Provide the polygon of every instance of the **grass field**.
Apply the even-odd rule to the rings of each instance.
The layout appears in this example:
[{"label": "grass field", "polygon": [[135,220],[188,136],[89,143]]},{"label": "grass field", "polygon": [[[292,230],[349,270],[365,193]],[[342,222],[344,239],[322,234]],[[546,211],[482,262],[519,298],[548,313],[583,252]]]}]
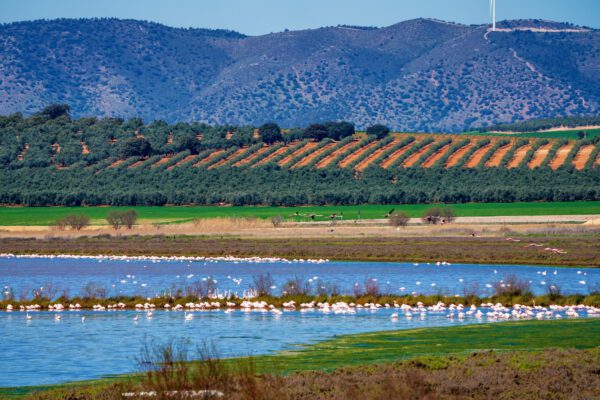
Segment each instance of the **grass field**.
[{"label": "grass field", "polygon": [[465,355],[481,350],[510,351],[536,351],[548,348],[591,348],[600,346],[600,319],[577,319],[579,320],[507,322],[451,327],[403,330],[342,336],[294,351],[272,356],[256,357],[256,364],[259,371],[267,373],[293,371],[323,369],[328,370],[348,366],[387,362],[426,356]]},{"label": "grass field", "polygon": [[[600,329],[600,319],[582,319],[578,320],[546,321],[523,321],[449,327],[390,331],[336,337],[330,340],[274,355],[253,357],[257,372],[268,374],[285,374],[301,371],[329,371],[339,368],[387,363],[413,359],[434,369],[444,369],[453,364],[457,365],[466,361],[465,357],[475,352],[489,350],[500,352],[516,352],[511,358],[513,367],[517,370],[539,368],[539,365],[530,364],[526,354],[551,349],[590,349],[600,347],[600,340],[597,333]],[[82,390],[87,392],[100,390],[124,378],[110,378],[102,380],[72,384],[41,387],[0,389],[0,398],[19,398],[40,390],[57,391],[57,396],[48,398],[63,398],[58,395],[63,390]]]},{"label": "grass field", "polygon": [[[106,224],[105,218],[111,210],[134,209],[138,212],[139,219],[149,222],[184,222],[199,218],[268,218],[279,215],[291,221],[310,221],[310,215],[315,214],[315,220],[328,220],[328,216],[335,213],[346,220],[363,219],[381,219],[392,209],[403,212],[412,217],[419,217],[433,205],[419,204],[417,205],[379,205],[333,206],[279,207],[257,207],[181,206],[147,207],[0,207],[0,226],[44,226],[51,225],[59,218],[71,213],[86,214],[91,218],[93,224]],[[600,202],[535,202],[531,203],[480,203],[456,204],[452,206],[458,216],[525,216],[548,215],[577,215],[600,214]]]},{"label": "grass field", "polygon": [[[211,236],[158,235],[148,236],[102,236],[95,237],[35,239],[31,240],[0,238],[0,253],[25,254],[51,254],[157,256],[204,256],[271,257],[324,259],[350,261],[433,262],[444,260],[454,263],[526,264],[600,268],[600,234],[570,235],[548,235],[521,237],[522,242],[515,242],[496,237],[472,237],[465,233],[454,237],[401,237],[387,236],[346,238],[338,237],[250,238]],[[539,241],[564,250],[567,254],[557,254],[525,247],[525,240]]]},{"label": "grass field", "polygon": [[600,129],[575,129],[573,130],[550,131],[544,132],[528,132],[511,134],[491,132],[482,133],[478,132],[469,132],[468,135],[485,136],[497,136],[511,138],[534,138],[557,139],[579,139],[578,132],[582,131],[586,132],[586,138],[591,139],[600,135]]}]

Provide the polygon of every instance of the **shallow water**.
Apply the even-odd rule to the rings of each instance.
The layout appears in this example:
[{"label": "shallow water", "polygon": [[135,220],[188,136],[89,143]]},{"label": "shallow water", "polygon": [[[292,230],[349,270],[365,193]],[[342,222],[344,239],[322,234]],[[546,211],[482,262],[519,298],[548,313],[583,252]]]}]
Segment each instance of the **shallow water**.
[{"label": "shallow water", "polygon": [[600,269],[582,269],[531,266],[458,264],[447,266],[405,263],[347,262],[328,262],[324,264],[294,263],[250,263],[238,262],[124,261],[88,259],[64,259],[0,258],[0,287],[12,286],[16,298],[41,288],[48,289],[59,295],[66,289],[71,296],[81,294],[84,286],[90,283],[106,288],[108,295],[140,295],[151,297],[176,288],[183,288],[209,278],[214,279],[219,291],[241,294],[252,285],[252,278],[261,273],[270,273],[275,283],[273,291],[276,295],[287,279],[298,277],[312,281],[313,288],[323,282],[337,285],[343,293],[351,294],[355,283],[363,285],[366,279],[376,279],[382,292],[397,294],[431,294],[462,295],[465,288],[477,287],[480,295],[492,294],[492,284],[514,274],[521,279],[530,281],[534,294],[544,294],[548,285],[555,284],[559,286],[563,294],[572,293],[587,294],[590,287],[600,286]]},{"label": "shallow water", "polygon": [[[401,314],[398,321],[389,320],[393,309],[380,309],[376,311],[359,310],[353,315],[317,312],[287,311],[280,315],[271,313],[235,311],[229,315],[221,311],[196,312],[193,320],[185,321],[183,312],[156,311],[150,320],[144,312],[126,311],[66,311],[61,313],[62,319],[56,321],[54,312],[31,312],[32,320],[27,320],[24,312],[0,312],[0,387],[48,384],[95,378],[111,374],[131,372],[137,369],[136,360],[145,344],[166,342],[179,339],[189,340],[193,347],[209,341],[214,343],[221,356],[240,356],[266,353],[293,348],[297,344],[310,343],[330,338],[334,335],[386,330],[488,322],[469,316],[463,320],[446,318],[446,313],[429,313],[423,320],[417,315],[409,320]],[[355,282],[363,282],[367,278],[377,278],[383,290],[398,294],[411,292],[461,294],[464,286],[477,283],[483,295],[490,289],[485,286],[512,274],[531,281],[535,293],[544,293],[545,287],[541,282],[558,284],[564,292],[588,293],[588,288],[600,283],[600,271],[518,266],[461,265],[443,266],[394,263],[334,262],[317,265],[302,263],[277,263],[183,262],[113,261],[53,259],[0,259],[0,285],[13,287],[17,296],[26,290],[47,286],[77,294],[85,284],[91,282],[107,286],[110,294],[142,294],[151,296],[175,284],[182,286],[209,276],[216,280],[220,291],[229,290],[240,293],[251,284],[252,276],[262,272],[270,272],[275,280],[275,292],[286,279],[297,276],[335,283],[345,292],[350,292]],[[133,320],[137,313],[140,317],[137,322]]]},{"label": "shallow water", "polygon": [[[24,312],[0,312],[0,364],[3,372],[0,376],[0,387],[49,384],[88,379],[139,370],[137,360],[146,344],[164,344],[172,341],[187,340],[193,349],[204,344],[214,345],[220,356],[241,356],[262,354],[293,348],[299,344],[306,344],[330,338],[335,335],[387,330],[470,324],[490,321],[469,316],[463,320],[446,318],[446,312],[430,313],[422,320],[418,314],[408,320],[402,312],[396,322],[389,318],[395,309],[380,309],[376,311],[358,309],[355,315],[339,314],[324,314],[319,311],[287,311],[280,315],[257,311],[249,312],[237,311],[227,314],[222,311],[194,312],[194,319],[186,321],[183,312],[157,311],[150,320],[144,312],[126,311],[102,312],[86,311],[62,312],[60,321],[55,320],[55,312],[31,312],[32,320],[27,320]],[[85,322],[81,321],[82,315],[86,317]],[[139,319],[134,321],[136,313]]]}]

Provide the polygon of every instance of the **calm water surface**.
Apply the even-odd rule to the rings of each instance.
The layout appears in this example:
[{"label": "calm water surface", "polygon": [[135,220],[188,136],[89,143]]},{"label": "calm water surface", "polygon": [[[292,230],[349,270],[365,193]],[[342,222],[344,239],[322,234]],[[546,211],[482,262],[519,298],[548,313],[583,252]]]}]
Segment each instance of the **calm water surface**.
[{"label": "calm water surface", "polygon": [[[480,323],[470,316],[463,321],[447,319],[445,313],[428,314],[425,319],[400,317],[399,321],[390,321],[390,315],[394,310],[381,309],[377,311],[360,310],[354,315],[324,314],[320,312],[284,312],[281,316],[269,313],[236,311],[230,314],[219,311],[196,312],[193,320],[185,321],[183,312],[156,311],[152,319],[134,311],[107,312],[79,311],[61,313],[63,319],[56,321],[52,312],[33,312],[31,321],[21,312],[0,312],[0,387],[47,384],[95,378],[107,375],[136,371],[136,359],[146,343],[163,343],[179,339],[189,340],[193,346],[213,342],[222,356],[240,356],[273,352],[292,348],[297,344],[317,342],[335,335],[384,330]],[[382,289],[398,294],[411,292],[461,294],[465,285],[477,284],[482,294],[491,291],[485,286],[513,274],[532,283],[532,289],[537,293],[543,293],[547,284],[558,284],[565,293],[584,293],[600,284],[600,271],[544,267],[469,265],[435,266],[394,263],[334,262],[317,265],[302,263],[277,263],[181,262],[113,261],[54,259],[14,259],[0,259],[0,286],[13,288],[16,296],[41,287],[52,287],[54,291],[68,290],[71,295],[78,294],[88,282],[106,286],[110,294],[140,294],[151,296],[171,287],[182,287],[209,277],[216,280],[220,291],[241,292],[251,284],[252,277],[262,272],[269,272],[274,277],[276,293],[285,280],[296,276],[336,284],[345,292],[351,292],[353,285],[368,278],[377,279]],[[140,320],[133,321],[137,313]]]},{"label": "calm water surface", "polygon": [[231,291],[240,295],[252,285],[252,278],[261,273],[270,273],[275,283],[274,294],[290,278],[299,277],[313,282],[313,288],[319,282],[337,285],[343,293],[351,293],[355,283],[364,284],[366,279],[377,279],[381,291],[396,294],[408,293],[462,295],[465,287],[471,288],[476,285],[480,295],[492,294],[491,284],[512,275],[531,282],[532,289],[535,294],[545,294],[547,285],[558,284],[563,293],[588,293],[589,289],[600,285],[600,269],[582,269],[531,266],[458,264],[449,266],[405,263],[349,262],[328,262],[324,264],[293,263],[195,262],[167,261],[156,262],[144,261],[124,261],[85,259],[0,258],[0,287],[12,287],[17,298],[39,288],[46,288],[57,294],[66,289],[71,296],[80,295],[85,285],[90,283],[106,288],[108,295],[141,295],[150,297],[177,288],[184,288],[202,280],[213,279],[221,292]]}]

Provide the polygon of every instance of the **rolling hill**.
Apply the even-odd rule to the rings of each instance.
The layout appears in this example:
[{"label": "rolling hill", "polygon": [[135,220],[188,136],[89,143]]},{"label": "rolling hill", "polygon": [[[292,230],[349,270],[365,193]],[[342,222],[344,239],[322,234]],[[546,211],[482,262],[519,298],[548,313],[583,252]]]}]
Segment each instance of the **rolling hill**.
[{"label": "rolling hill", "polygon": [[50,103],[69,103],[75,116],[140,116],[146,120],[199,121],[216,124],[257,125],[272,119],[284,126],[304,126],[310,121],[352,119],[360,128],[373,123],[384,123],[397,130],[458,132],[471,127],[543,117],[596,114],[600,108],[600,31],[547,21],[508,21],[501,23],[499,32],[489,33],[486,26],[470,26],[425,19],[406,21],[382,29],[341,26],[299,31],[289,31],[252,37],[225,30],[181,29],[143,21],[110,19],[62,19],[0,24],[0,114],[19,112],[32,114]]}]

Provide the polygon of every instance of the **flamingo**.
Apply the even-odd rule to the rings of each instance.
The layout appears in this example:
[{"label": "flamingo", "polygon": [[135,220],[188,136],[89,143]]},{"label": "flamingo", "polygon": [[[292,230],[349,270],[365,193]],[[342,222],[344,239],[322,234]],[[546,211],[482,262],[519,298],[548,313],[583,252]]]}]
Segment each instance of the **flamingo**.
[{"label": "flamingo", "polygon": [[194,314],[188,313],[190,314],[186,313],[183,315],[185,315],[184,317],[186,321],[192,320],[194,316],[192,315]]},{"label": "flamingo", "polygon": [[398,313],[396,312],[392,314],[391,313],[390,319],[393,320],[398,320]]},{"label": "flamingo", "polygon": [[137,322],[139,318],[139,315],[135,315],[135,318],[134,316],[133,321]]},{"label": "flamingo", "polygon": [[86,318],[84,315],[81,319],[81,322],[84,323]]},{"label": "flamingo", "polygon": [[59,315],[55,315],[55,319],[56,321],[60,321],[61,320],[61,316]]},{"label": "flamingo", "polygon": [[32,316],[28,314],[26,314],[26,319],[28,320],[32,320]]}]

